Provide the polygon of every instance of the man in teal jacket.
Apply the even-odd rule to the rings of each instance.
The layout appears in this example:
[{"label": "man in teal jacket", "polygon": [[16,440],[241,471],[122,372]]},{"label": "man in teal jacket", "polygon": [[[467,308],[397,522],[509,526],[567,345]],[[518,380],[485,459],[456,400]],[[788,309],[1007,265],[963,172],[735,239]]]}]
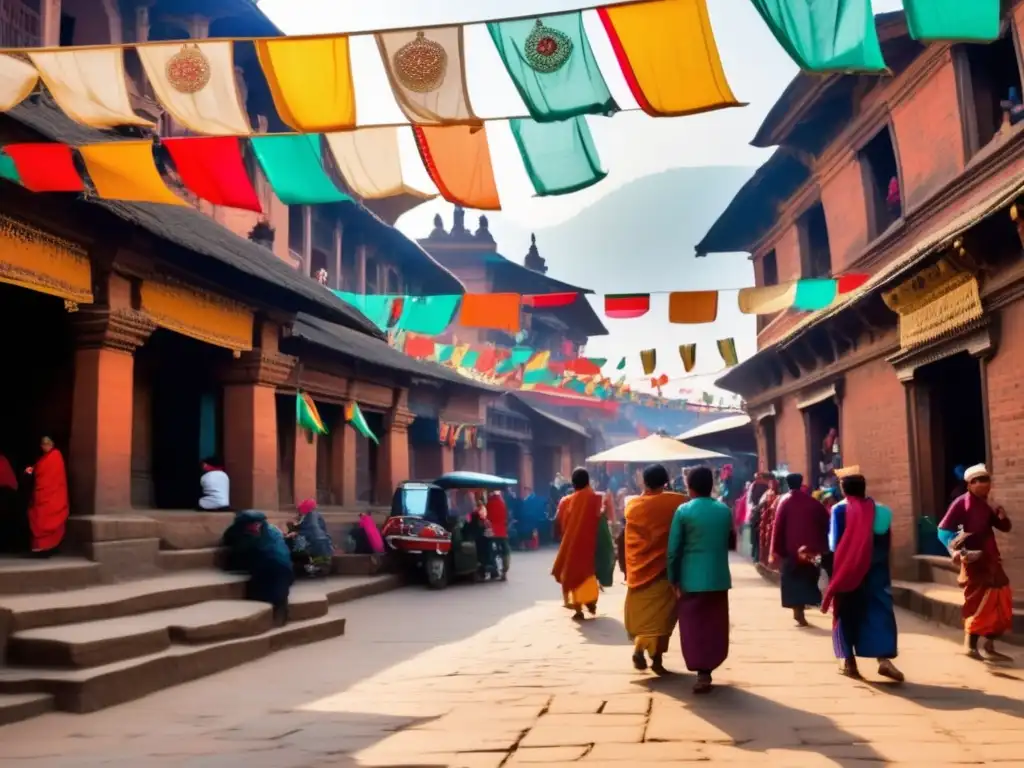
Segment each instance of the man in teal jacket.
[{"label": "man in teal jacket", "polygon": [[712,673],[727,659],[729,642],[729,616],[728,593],[731,588],[731,576],[729,568],[729,539],[732,528],[732,514],[727,506],[711,498],[714,482],[712,470],[706,467],[698,467],[688,472],[687,483],[691,500],[679,507],[673,519],[668,548],[668,577],[678,594],[678,618],[683,656],[688,669],[698,673],[694,693],[708,693],[712,684]]}]

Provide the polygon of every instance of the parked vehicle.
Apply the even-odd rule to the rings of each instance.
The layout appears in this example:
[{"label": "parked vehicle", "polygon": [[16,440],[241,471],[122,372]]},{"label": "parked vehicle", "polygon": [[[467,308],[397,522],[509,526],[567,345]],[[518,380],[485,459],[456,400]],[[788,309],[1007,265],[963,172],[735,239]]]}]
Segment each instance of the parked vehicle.
[{"label": "parked vehicle", "polygon": [[[496,547],[481,529],[481,521],[469,519],[450,508],[447,492],[451,490],[480,491],[503,490],[517,484],[517,480],[473,472],[451,472],[431,482],[408,481],[399,485],[394,494],[390,513],[381,533],[388,548],[396,553],[410,571],[422,572],[430,589],[444,589],[453,578],[469,577],[482,582],[489,575],[492,580],[502,580],[504,565]],[[489,553],[478,552],[478,541],[493,548]]]}]

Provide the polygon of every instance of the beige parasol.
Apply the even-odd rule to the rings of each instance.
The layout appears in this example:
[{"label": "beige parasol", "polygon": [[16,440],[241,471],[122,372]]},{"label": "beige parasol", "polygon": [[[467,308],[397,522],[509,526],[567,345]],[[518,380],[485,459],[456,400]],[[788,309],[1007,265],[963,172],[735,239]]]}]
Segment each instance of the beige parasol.
[{"label": "beige parasol", "polygon": [[722,454],[693,447],[670,437],[655,434],[647,437],[617,446],[587,458],[587,463],[649,463],[699,461],[699,460],[728,458]]}]

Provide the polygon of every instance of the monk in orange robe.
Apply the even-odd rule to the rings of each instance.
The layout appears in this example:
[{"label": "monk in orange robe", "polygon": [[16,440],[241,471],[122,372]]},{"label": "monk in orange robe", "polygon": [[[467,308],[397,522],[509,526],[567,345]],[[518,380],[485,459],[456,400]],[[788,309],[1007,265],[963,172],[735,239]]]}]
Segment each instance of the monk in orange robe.
[{"label": "monk in orange robe", "polygon": [[28,516],[31,533],[32,554],[41,558],[53,555],[63,540],[69,511],[69,504],[65,464],[61,452],[55,448],[53,440],[49,437],[43,437],[41,444],[42,455],[33,467],[28,468],[26,472],[34,477],[34,486]]},{"label": "monk in orange robe", "polygon": [[669,535],[676,510],[689,499],[686,495],[669,491],[669,475],[664,466],[657,464],[644,469],[645,488],[642,495],[631,499],[626,508],[623,547],[620,564],[625,573],[628,588],[625,603],[624,621],[627,634],[634,644],[633,666],[641,671],[648,667],[645,655],[650,657],[652,670],[659,675],[664,675],[663,657],[675,628],[678,617],[676,593],[667,576]]},{"label": "monk in orange robe", "polygon": [[601,497],[590,486],[590,476],[585,468],[576,468],[572,474],[571,481],[574,492],[562,499],[558,507],[556,522],[561,532],[561,540],[552,573],[556,581],[561,585],[565,607],[574,610],[573,620],[584,620],[583,607],[587,609],[592,615],[596,613],[600,587],[596,575],[595,563],[597,550],[599,521],[603,513]]}]

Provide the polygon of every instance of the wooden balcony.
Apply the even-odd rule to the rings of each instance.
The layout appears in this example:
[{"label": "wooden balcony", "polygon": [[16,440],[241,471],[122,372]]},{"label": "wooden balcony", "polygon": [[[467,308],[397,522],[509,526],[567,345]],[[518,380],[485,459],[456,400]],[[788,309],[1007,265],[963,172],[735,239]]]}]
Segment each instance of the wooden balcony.
[{"label": "wooden balcony", "polygon": [[6,48],[37,47],[41,45],[42,39],[42,16],[39,5],[40,0],[0,0],[0,47]]}]

